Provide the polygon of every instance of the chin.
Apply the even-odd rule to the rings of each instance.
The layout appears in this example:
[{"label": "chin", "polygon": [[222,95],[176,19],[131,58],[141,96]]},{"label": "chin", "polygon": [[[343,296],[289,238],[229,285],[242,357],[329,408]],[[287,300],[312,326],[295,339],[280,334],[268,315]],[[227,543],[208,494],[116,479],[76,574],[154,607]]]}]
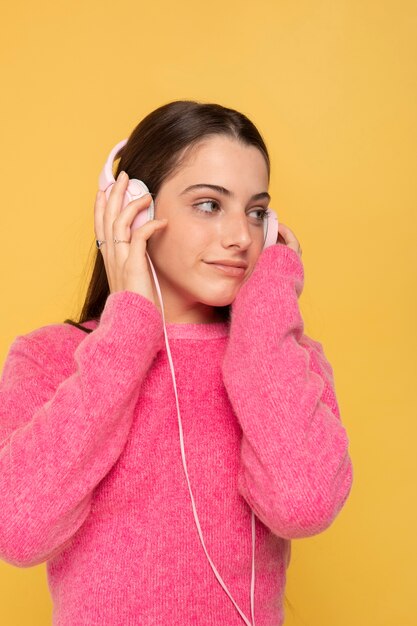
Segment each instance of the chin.
[{"label": "chin", "polygon": [[213,298],[212,300],[207,301],[207,299],[199,301],[206,305],[217,308],[225,308],[231,305],[234,300],[236,296],[237,295],[235,295],[225,298],[216,298],[218,299]]}]

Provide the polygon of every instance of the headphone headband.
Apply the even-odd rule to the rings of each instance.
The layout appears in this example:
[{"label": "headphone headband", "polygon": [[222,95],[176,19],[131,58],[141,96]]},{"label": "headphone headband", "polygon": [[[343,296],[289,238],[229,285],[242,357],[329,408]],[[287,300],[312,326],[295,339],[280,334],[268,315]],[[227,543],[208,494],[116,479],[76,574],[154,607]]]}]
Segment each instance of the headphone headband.
[{"label": "headphone headband", "polygon": [[110,185],[115,183],[115,179],[113,173],[113,163],[116,155],[119,150],[127,143],[128,139],[126,138],[117,143],[111,151],[103,168],[100,174],[99,179],[99,187],[102,191],[106,191],[106,190]]}]

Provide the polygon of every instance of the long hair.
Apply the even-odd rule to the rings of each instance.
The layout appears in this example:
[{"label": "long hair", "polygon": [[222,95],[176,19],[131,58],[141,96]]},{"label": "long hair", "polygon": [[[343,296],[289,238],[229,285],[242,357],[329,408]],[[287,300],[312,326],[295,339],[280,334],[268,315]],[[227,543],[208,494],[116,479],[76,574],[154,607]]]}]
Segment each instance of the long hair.
[{"label": "long hair", "polygon": [[[240,141],[245,145],[254,146],[260,150],[265,159],[269,182],[270,176],[270,160],[266,146],[257,128],[245,115],[233,109],[214,103],[204,103],[188,100],[177,100],[161,106],[144,117],[134,129],[122,149],[117,154],[115,159],[120,159],[114,175],[116,179],[120,171],[125,171],[129,177],[142,180],[151,192],[154,200],[165,179],[181,167],[190,149],[205,137],[216,135],[225,135]],[[88,320],[99,319],[110,291],[102,253],[97,248],[94,264],[84,303],[77,320],[66,319],[65,322],[78,326]],[[230,305],[217,307],[222,318],[230,320]],[[87,332],[89,329],[81,328]]]}]

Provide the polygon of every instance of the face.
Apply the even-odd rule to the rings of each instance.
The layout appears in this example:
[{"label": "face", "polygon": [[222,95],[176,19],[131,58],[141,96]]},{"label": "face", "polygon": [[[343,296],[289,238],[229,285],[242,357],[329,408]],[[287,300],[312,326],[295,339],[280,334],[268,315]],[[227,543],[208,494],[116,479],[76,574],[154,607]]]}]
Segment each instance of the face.
[{"label": "face", "polygon": [[[215,307],[222,307],[232,303],[242,285],[249,278],[262,251],[264,240],[264,213],[269,206],[267,165],[262,154],[255,146],[246,146],[231,138],[219,135],[205,138],[189,152],[182,166],[165,180],[155,198],[155,219],[168,218],[167,225],[148,239],[147,250],[158,278],[163,300],[166,323],[208,323],[221,320]],[[243,271],[232,275],[215,266],[212,262],[223,260],[243,261],[247,267]],[[191,186],[203,184],[223,187],[223,191],[205,187],[186,189]],[[154,299],[160,309],[159,297],[154,286]]]}]

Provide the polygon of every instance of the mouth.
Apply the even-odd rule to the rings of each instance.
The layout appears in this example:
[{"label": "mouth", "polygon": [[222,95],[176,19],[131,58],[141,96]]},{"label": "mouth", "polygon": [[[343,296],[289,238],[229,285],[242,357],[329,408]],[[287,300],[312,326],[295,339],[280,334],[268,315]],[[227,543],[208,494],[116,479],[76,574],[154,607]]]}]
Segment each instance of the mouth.
[{"label": "mouth", "polygon": [[240,267],[224,265],[213,263],[205,263],[210,266],[217,271],[219,271],[226,275],[234,277],[242,277],[245,273],[245,267]]}]

